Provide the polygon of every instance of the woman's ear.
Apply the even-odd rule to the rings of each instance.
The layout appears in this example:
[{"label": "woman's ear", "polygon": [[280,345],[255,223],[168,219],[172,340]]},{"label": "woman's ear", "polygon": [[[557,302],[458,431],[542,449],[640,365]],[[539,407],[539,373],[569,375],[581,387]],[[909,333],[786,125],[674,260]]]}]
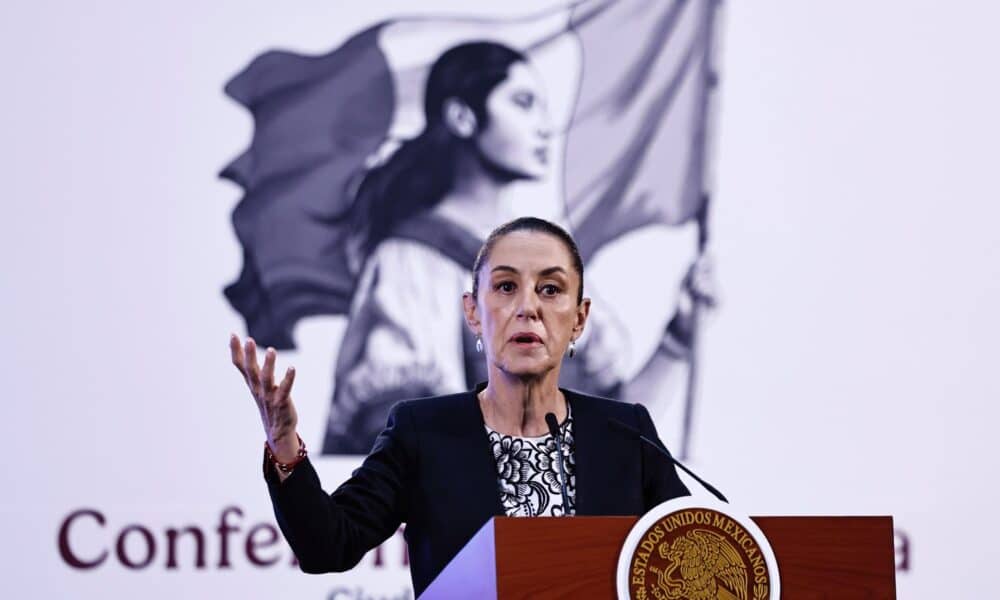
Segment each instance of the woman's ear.
[{"label": "woman's ear", "polygon": [[445,100],[443,107],[443,112],[442,117],[446,126],[455,136],[465,139],[471,138],[476,132],[478,127],[477,118],[471,108],[463,101],[459,99],[452,97]]},{"label": "woman's ear", "polygon": [[583,299],[577,308],[576,322],[573,330],[574,332],[573,339],[578,339],[583,333],[588,316],[591,304],[591,298],[583,298]]},{"label": "woman's ear", "polygon": [[470,292],[465,292],[462,297],[464,317],[467,325],[474,335],[481,335],[481,329],[479,317],[477,310],[476,298]]}]

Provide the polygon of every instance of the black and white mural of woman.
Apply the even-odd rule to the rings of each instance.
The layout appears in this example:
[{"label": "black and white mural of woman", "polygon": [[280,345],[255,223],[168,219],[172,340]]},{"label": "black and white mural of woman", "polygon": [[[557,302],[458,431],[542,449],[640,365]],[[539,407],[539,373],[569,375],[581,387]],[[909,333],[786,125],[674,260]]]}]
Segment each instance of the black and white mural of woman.
[{"label": "black and white mural of woman", "polygon": [[[334,54],[316,59],[264,54],[226,89],[254,112],[257,125],[253,147],[223,172],[248,191],[233,217],[246,253],[241,279],[226,289],[228,298],[247,319],[251,333],[262,346],[291,347],[290,328],[297,318],[310,314],[346,314],[348,323],[337,355],[329,416],[322,447],[324,454],[362,454],[368,452],[393,403],[403,399],[465,391],[485,378],[485,365],[463,323],[460,298],[471,286],[471,265],[486,234],[501,223],[536,210],[506,202],[504,192],[515,183],[548,178],[552,169],[554,129],[545,82],[527,54],[494,40],[458,43],[435,58],[424,80],[422,99],[423,127],[417,134],[397,142],[385,135],[393,110],[380,105],[393,97],[393,81],[365,63],[380,59],[371,42],[376,30],[359,34]],[[653,397],[687,359],[685,344],[693,297],[709,297],[707,266],[697,262],[683,283],[679,309],[643,366],[628,377],[629,337],[611,305],[600,303],[600,290],[587,287],[596,304],[574,359],[564,365],[561,386],[637,401]],[[331,122],[318,101],[314,107],[298,77],[316,88],[325,78],[338,84],[316,98],[339,94],[339,120]],[[366,156],[363,164],[343,167],[344,155]],[[553,206],[560,206],[564,224],[572,228],[562,198],[553,198]],[[281,232],[281,242],[261,241],[269,232]],[[357,79],[351,93],[341,92],[350,76]],[[275,174],[255,183],[251,178],[263,172]],[[288,135],[289,123],[299,130],[299,138]],[[285,115],[302,112],[301,124]],[[284,72],[289,81],[273,83]],[[280,126],[272,136],[268,125]]]},{"label": "black and white mural of woman", "polygon": [[354,219],[359,237],[354,241],[364,262],[337,362],[332,406],[324,446],[325,453],[366,453],[391,404],[401,399],[461,391],[479,376],[479,366],[462,322],[459,299],[470,284],[470,270],[476,251],[490,229],[514,216],[505,212],[498,199],[501,188],[516,180],[542,178],[548,169],[552,129],[542,82],[523,54],[495,42],[464,43],[445,52],[429,70],[424,98],[425,127],[419,135],[403,143],[384,163],[368,172],[358,190]]},{"label": "black and white mural of woman", "polygon": [[[445,52],[429,70],[424,103],[426,128],[416,137],[402,144],[385,163],[369,172],[358,190],[356,221],[364,263],[337,362],[333,400],[323,451],[329,453],[360,453],[368,451],[392,404],[402,399],[462,391],[485,379],[485,365],[464,325],[458,299],[470,286],[473,255],[492,228],[516,215],[506,213],[498,200],[503,187],[518,180],[545,177],[549,169],[552,129],[544,83],[524,54],[503,45],[486,41],[462,44]],[[620,394],[623,366],[615,357],[624,355],[627,340],[614,324],[613,307],[601,306],[594,311],[590,336],[573,363],[576,368],[564,375],[562,385],[597,393]],[[659,363],[678,358],[680,346],[668,332]]]}]

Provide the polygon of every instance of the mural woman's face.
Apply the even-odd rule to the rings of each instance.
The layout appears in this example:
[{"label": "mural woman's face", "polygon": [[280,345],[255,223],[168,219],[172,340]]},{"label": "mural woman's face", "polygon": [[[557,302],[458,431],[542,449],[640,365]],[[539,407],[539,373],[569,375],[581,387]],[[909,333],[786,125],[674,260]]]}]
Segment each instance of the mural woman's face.
[{"label": "mural woman's face", "polygon": [[467,293],[463,298],[467,322],[482,339],[490,366],[515,377],[540,377],[558,368],[570,342],[581,335],[589,312],[590,300],[576,301],[581,279],[573,267],[571,255],[562,241],[550,234],[533,231],[513,231],[496,241],[480,274],[478,300]]},{"label": "mural woman's face", "polygon": [[540,78],[533,68],[524,63],[515,63],[508,69],[508,77],[495,88],[486,99],[486,109],[488,124],[476,137],[476,143],[479,150],[488,161],[519,177],[530,179],[536,179],[544,176],[549,168],[551,127],[546,97]]}]

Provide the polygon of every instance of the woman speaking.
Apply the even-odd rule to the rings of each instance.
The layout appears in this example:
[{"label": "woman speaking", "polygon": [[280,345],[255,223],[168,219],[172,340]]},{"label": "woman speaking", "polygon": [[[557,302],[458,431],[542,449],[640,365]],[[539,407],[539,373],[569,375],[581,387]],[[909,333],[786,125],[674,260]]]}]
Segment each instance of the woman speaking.
[{"label": "woman speaking", "polygon": [[[297,415],[290,395],[296,372],[290,367],[279,383],[274,376],[276,352],[269,348],[260,367],[252,338],[243,343],[234,334],[230,341],[232,360],[245,379],[258,406],[266,434],[264,473],[280,528],[306,573],[348,570],[404,524],[415,592],[419,595],[478,530],[493,516],[639,515],[663,501],[689,493],[669,462],[612,422],[622,423],[658,441],[652,420],[644,407],[595,397],[557,387],[563,359],[572,360],[576,340],[584,330],[592,303],[583,296],[583,265],[575,242],[562,228],[538,218],[520,218],[493,230],[475,258],[472,290],[461,297],[465,320],[487,365],[488,381],[467,392],[400,402],[391,410],[387,423],[361,467],[331,495],[324,492],[296,431]],[[550,428],[545,416],[556,417]]]}]

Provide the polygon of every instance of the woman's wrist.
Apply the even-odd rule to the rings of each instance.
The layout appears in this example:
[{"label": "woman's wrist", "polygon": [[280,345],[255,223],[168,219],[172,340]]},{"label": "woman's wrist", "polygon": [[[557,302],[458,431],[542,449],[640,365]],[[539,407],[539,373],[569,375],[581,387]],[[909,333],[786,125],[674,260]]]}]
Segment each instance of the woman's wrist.
[{"label": "woman's wrist", "polygon": [[287,472],[308,455],[304,443],[299,435],[293,432],[292,434],[282,436],[272,440],[268,440],[265,444],[265,448],[269,458],[280,471]]}]

